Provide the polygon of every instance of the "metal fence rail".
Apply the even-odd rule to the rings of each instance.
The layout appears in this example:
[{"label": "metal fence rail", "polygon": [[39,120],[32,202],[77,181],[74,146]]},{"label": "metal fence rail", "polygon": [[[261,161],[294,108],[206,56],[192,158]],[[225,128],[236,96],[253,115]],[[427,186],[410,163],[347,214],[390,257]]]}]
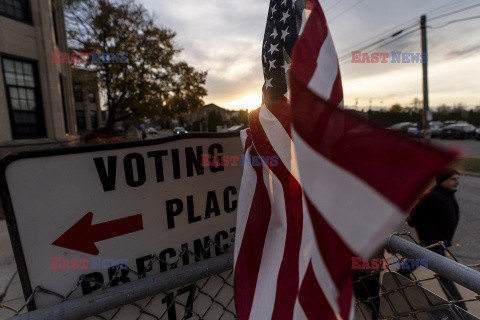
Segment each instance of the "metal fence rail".
[{"label": "metal fence rail", "polygon": [[[475,319],[480,318],[480,272],[477,271],[480,264],[466,266],[459,263],[457,258],[441,243],[425,248],[421,247],[410,232],[405,231],[392,235],[388,240],[387,248],[383,253],[381,258],[388,263],[375,269],[363,270],[354,275],[353,280],[354,289],[356,296],[356,319],[391,319],[446,320]],[[415,272],[403,272],[402,262],[416,260],[428,262],[428,268],[419,269]],[[462,299],[454,300],[446,295],[445,291],[449,293],[448,280],[454,281],[456,287],[461,284]],[[447,252],[452,259],[437,254],[428,249],[434,249],[440,247]]]},{"label": "metal fence rail", "polygon": [[[96,282],[96,280],[81,276],[68,294],[64,296],[51,291],[46,288],[37,287],[19,310],[0,304],[4,308],[12,311],[13,320],[37,319],[62,319],[67,320],[86,319],[131,319],[131,313],[137,314],[136,319],[166,319],[170,320],[185,319],[236,319],[236,315],[233,298],[233,245],[234,235],[228,245],[220,247],[210,240],[207,248],[201,257],[188,250],[182,251],[175,262],[170,264],[155,255],[149,262],[149,266],[156,262],[163,264],[167,267],[168,271],[143,278],[144,274],[139,275],[140,279],[113,287],[109,286],[116,278],[121,276],[122,268],[117,268],[116,273],[110,282],[105,285]],[[20,314],[34,297],[43,294],[58,296],[59,303],[50,307]],[[81,286],[83,282],[101,285],[103,289],[78,298],[70,298]],[[188,255],[197,262],[177,268],[180,261]],[[127,268],[132,272],[138,275],[137,271]],[[130,316],[125,316],[126,311]]]},{"label": "metal fence rail", "polygon": [[[220,248],[212,240],[201,258],[192,252],[185,250],[178,256],[178,260],[169,264],[155,255],[150,261],[150,265],[160,262],[166,266],[169,271],[143,278],[140,274],[140,279],[114,287],[109,286],[117,276],[121,276],[122,269],[117,269],[112,281],[104,285],[84,276],[80,277],[70,293],[61,295],[44,288],[37,287],[19,311],[0,304],[2,308],[11,310],[12,320],[37,319],[132,319],[131,314],[135,314],[135,319],[237,319],[233,298],[233,236],[228,246]],[[388,243],[388,249],[382,254],[382,258],[396,261],[374,270],[361,270],[352,277],[356,296],[356,309],[357,319],[416,319],[420,320],[473,319],[480,318],[480,273],[472,268],[479,268],[480,265],[465,266],[460,264],[454,255],[450,253],[453,260],[436,254],[425,248],[420,247],[409,232],[390,236]],[[451,300],[441,296],[442,276],[471,290],[462,300]],[[410,274],[410,278],[402,276],[399,272],[400,262],[404,258],[428,260],[428,269]],[[59,303],[51,307],[20,314],[35,296],[44,294],[58,297]],[[79,298],[72,298],[72,294],[81,287],[83,282],[101,285],[102,289]],[[189,255],[195,263],[177,268],[177,264],[185,255]],[[432,283],[438,287],[436,292],[431,292]],[[469,312],[463,311],[463,303]],[[125,317],[126,312],[131,316]]]}]

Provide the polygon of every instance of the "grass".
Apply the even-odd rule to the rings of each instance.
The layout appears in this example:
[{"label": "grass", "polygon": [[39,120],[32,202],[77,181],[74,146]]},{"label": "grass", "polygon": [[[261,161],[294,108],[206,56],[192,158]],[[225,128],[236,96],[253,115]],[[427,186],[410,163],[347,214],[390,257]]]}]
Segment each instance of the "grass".
[{"label": "grass", "polygon": [[465,160],[464,158],[464,163],[465,171],[471,172],[480,173],[480,159],[478,158],[466,158]]},{"label": "grass", "polygon": [[463,171],[476,173],[480,173],[480,158],[459,158],[452,166],[455,168],[460,171]]}]

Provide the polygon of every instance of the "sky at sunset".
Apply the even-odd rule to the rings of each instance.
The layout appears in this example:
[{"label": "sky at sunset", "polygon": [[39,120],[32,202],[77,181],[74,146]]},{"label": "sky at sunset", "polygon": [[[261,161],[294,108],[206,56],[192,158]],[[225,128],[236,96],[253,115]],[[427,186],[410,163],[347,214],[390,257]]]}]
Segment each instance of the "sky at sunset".
[{"label": "sky at sunset", "polygon": [[[352,51],[357,51],[367,44],[391,35],[397,31],[405,29],[403,33],[382,43],[392,42],[382,47],[374,46],[362,52],[390,53],[394,51],[417,53],[421,52],[419,19],[422,14],[427,14],[427,21],[430,106],[461,104],[471,107],[480,105],[480,0],[405,0],[401,1],[381,0],[321,0],[321,4],[324,9],[340,61],[346,107],[354,107],[357,100],[359,109],[373,107],[388,107],[397,102],[404,106],[409,106],[414,98],[422,99],[422,65],[418,63],[391,63],[392,57],[387,58],[388,62],[383,64],[352,63]],[[197,69],[208,71],[205,102],[232,109],[247,108],[251,110],[261,106],[261,88],[264,82],[261,61],[261,47],[269,2],[265,0],[244,0],[240,1],[224,0],[185,0],[181,1],[161,0],[140,0],[149,11],[154,13],[157,25],[173,29],[177,33],[176,42],[183,50],[180,57]]]}]

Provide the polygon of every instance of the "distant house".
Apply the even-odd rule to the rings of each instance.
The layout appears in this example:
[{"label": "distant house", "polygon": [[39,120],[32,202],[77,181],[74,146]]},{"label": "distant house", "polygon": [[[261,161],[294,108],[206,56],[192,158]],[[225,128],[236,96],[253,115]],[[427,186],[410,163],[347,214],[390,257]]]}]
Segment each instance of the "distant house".
[{"label": "distant house", "polygon": [[66,63],[52,63],[52,51],[68,52],[62,0],[39,1],[25,0],[1,0],[0,6],[0,157],[11,152],[59,146],[73,144],[78,141],[73,100],[73,92],[70,65]]},{"label": "distant house", "polygon": [[102,112],[100,107],[98,78],[96,72],[85,70],[77,69],[72,71],[73,86],[75,106],[76,120],[77,125],[80,135],[83,132],[97,130],[103,123]]},{"label": "distant house", "polygon": [[223,122],[230,122],[231,118],[238,115],[238,111],[234,111],[225,109],[214,104],[209,104],[200,108],[198,112],[193,112],[182,117],[185,128],[193,125],[196,123],[200,123],[200,131],[206,131],[206,126],[208,119],[208,115],[213,112],[218,113],[221,117]]}]

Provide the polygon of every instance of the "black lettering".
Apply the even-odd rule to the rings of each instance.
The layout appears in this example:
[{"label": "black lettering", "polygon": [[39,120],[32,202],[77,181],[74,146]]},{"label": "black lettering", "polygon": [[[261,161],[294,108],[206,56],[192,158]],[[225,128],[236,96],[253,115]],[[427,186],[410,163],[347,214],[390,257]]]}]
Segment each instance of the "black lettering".
[{"label": "black lettering", "polygon": [[174,179],[180,179],[181,177],[180,167],[179,154],[179,150],[177,149],[172,149],[172,163],[173,167]]},{"label": "black lettering", "polygon": [[226,213],[230,213],[235,211],[237,207],[237,200],[232,200],[230,205],[230,195],[228,194],[236,195],[237,193],[236,187],[232,186],[230,186],[226,188],[223,193],[224,201],[224,210]]},{"label": "black lettering", "polygon": [[93,159],[96,167],[97,172],[101,181],[104,191],[110,191],[115,190],[116,172],[116,162],[117,156],[107,156],[108,170],[108,174],[102,157],[98,157]]},{"label": "black lettering", "polygon": [[[125,176],[127,184],[132,187],[136,187],[140,186],[144,184],[146,180],[146,176],[144,160],[142,155],[138,153],[131,153],[126,155],[124,159],[124,164]],[[137,169],[137,180],[134,179],[133,168],[132,160],[135,160]]]},{"label": "black lettering", "polygon": [[157,182],[163,182],[164,180],[163,161],[162,157],[168,155],[168,151],[166,150],[162,150],[158,151],[152,151],[147,153],[148,158],[154,157],[155,159],[155,164],[156,176]]},{"label": "black lettering", "polygon": [[181,295],[185,293],[189,292],[187,299],[187,301],[185,307],[185,314],[183,318],[184,319],[188,319],[192,317],[192,312],[193,304],[195,296],[196,288],[195,284],[192,284],[185,286],[177,291],[177,296]]},{"label": "black lettering", "polygon": [[185,149],[186,157],[187,176],[191,178],[194,174],[193,170],[195,167],[196,174],[199,175],[203,175],[204,173],[204,166],[202,166],[202,160],[201,155],[203,154],[202,147],[203,146],[197,146],[196,149],[196,156],[192,147],[188,147]]},{"label": "black lettering", "polygon": [[205,212],[205,219],[206,219],[210,218],[212,211],[216,216],[220,215],[220,210],[218,204],[217,198],[215,192],[216,191],[209,191],[207,194],[207,200]]},{"label": "black lettering", "polygon": [[[174,218],[176,216],[180,214],[183,210],[183,203],[181,199],[171,199],[173,200],[168,200],[166,201],[166,205],[167,223],[168,229],[171,229],[175,227]],[[173,209],[175,205],[176,209]]]},{"label": "black lettering", "polygon": [[176,315],[175,305],[174,294],[172,293],[166,293],[164,298],[162,299],[162,303],[167,305],[168,316],[168,320],[177,320]]},{"label": "black lettering", "polygon": [[173,264],[169,264],[167,260],[167,254],[169,259],[176,256],[176,252],[175,249],[171,248],[166,248],[168,249],[164,249],[159,255],[160,271],[163,272],[177,267],[177,263],[176,262]]},{"label": "black lettering", "polygon": [[219,231],[215,236],[215,253],[217,256],[223,254],[227,252],[229,247],[228,243],[223,245],[222,247],[221,243],[221,239],[228,239],[228,232],[224,231]]},{"label": "black lettering", "polygon": [[104,280],[103,275],[99,272],[92,272],[94,273],[87,274],[82,282],[81,281],[82,294],[85,295],[89,294],[101,288],[104,282]]},{"label": "black lettering", "polygon": [[[152,255],[147,255],[136,259],[136,263],[138,276],[139,279],[145,277],[146,272],[151,271],[152,271]],[[149,261],[149,262],[148,266],[145,266],[145,261]]]},{"label": "black lettering", "polygon": [[188,216],[188,220],[189,224],[197,222],[201,220],[201,216],[195,216],[194,207],[193,196],[191,195],[189,196],[187,196],[187,204]]},{"label": "black lettering", "polygon": [[[215,155],[216,157],[215,150],[217,150],[219,154],[223,152],[223,148],[221,144],[216,143],[209,146],[208,152],[212,157],[212,159]],[[211,172],[214,173],[225,170],[224,169],[224,166],[221,166],[220,163],[216,163],[215,165],[210,165],[209,167]]]},{"label": "black lettering", "polygon": [[207,259],[211,257],[210,243],[210,239],[209,236],[205,236],[207,237],[204,237],[204,241],[203,246],[201,239],[198,239],[194,240],[194,249],[195,261],[199,261]]},{"label": "black lettering", "polygon": [[[110,284],[110,288],[116,286],[120,283],[126,283],[130,282],[130,278],[126,275],[128,275],[130,271],[127,266],[123,265],[119,265],[108,268],[108,272]],[[118,275],[118,272],[120,272],[120,275]]]}]

